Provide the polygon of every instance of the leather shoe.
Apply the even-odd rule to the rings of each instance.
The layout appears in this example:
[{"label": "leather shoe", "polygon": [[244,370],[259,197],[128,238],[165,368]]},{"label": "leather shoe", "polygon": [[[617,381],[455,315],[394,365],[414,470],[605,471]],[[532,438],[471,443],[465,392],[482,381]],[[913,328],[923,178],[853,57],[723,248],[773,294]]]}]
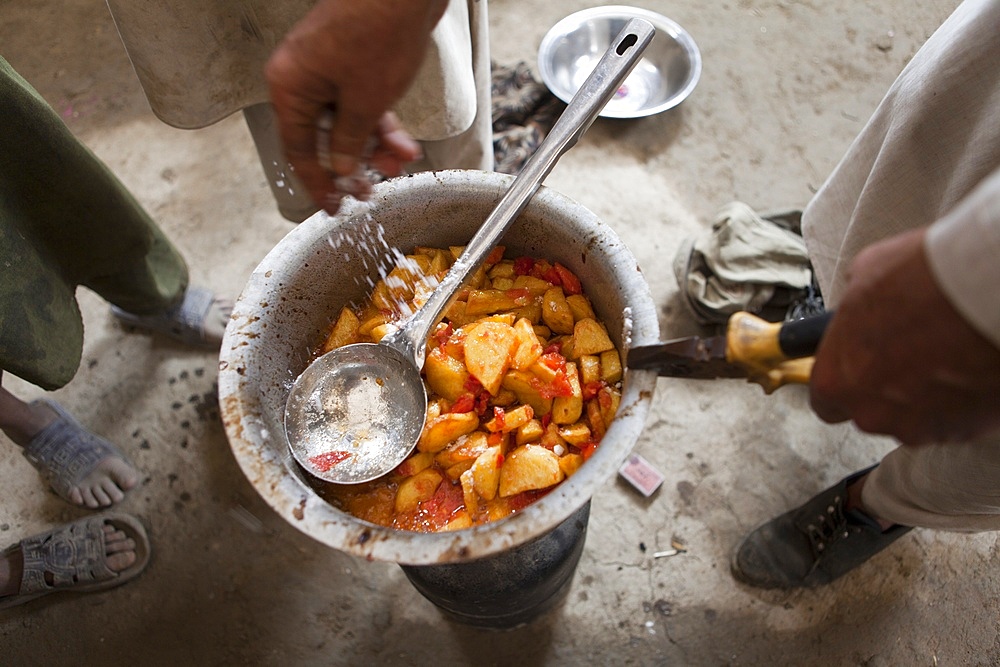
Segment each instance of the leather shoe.
[{"label": "leather shoe", "polygon": [[884,532],[874,519],[859,511],[846,509],[847,486],[874,468],[873,466],[849,476],[811,499],[803,505],[780,516],[757,528],[742,541],[732,559],[731,570],[737,580],[755,587],[785,589],[820,586],[832,581],[858,566],[889,545],[912,528],[907,526],[895,525]]}]

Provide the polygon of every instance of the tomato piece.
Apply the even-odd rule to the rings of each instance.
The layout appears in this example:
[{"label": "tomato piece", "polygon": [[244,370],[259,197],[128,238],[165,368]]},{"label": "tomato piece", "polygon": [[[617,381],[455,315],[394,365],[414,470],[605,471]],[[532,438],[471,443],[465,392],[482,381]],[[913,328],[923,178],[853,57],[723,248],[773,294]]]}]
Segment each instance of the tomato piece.
[{"label": "tomato piece", "polygon": [[555,286],[563,287],[561,278],[561,274],[557,271],[555,267],[550,267],[544,271],[540,277]]},{"label": "tomato piece", "polygon": [[543,259],[536,259],[531,270],[531,275],[537,278],[546,279],[545,276],[552,268],[552,264]]},{"label": "tomato piece", "polygon": [[582,396],[584,400],[588,400],[597,397],[606,384],[602,379],[585,384],[582,388]]},{"label": "tomato piece", "polygon": [[432,335],[434,339],[438,341],[439,346],[447,342],[453,333],[453,328],[450,322],[445,325],[446,326],[436,328]]},{"label": "tomato piece", "polygon": [[333,467],[351,456],[350,452],[344,451],[329,451],[308,458],[310,464],[319,472],[327,472]]},{"label": "tomato piece", "polygon": [[531,273],[535,263],[535,259],[525,256],[523,257],[519,257],[514,260],[514,273],[518,276],[528,275]]},{"label": "tomato piece", "polygon": [[513,288],[505,291],[505,294],[514,301],[517,306],[528,306],[532,301],[532,294],[527,288]]},{"label": "tomato piece", "polygon": [[576,275],[566,267],[556,262],[553,268],[559,278],[562,287],[565,294],[570,295],[582,294],[582,284]]},{"label": "tomato piece", "polygon": [[516,512],[521,510],[543,497],[555,487],[550,487],[545,489],[525,491],[521,493],[511,496],[507,499],[508,505],[512,512]]},{"label": "tomato piece", "polygon": [[550,398],[572,396],[573,392],[572,388],[564,369],[558,371],[555,377],[551,383],[545,383],[537,378],[532,378],[529,383],[533,389],[538,392],[540,396],[547,399]]},{"label": "tomato piece", "polygon": [[490,266],[494,265],[500,261],[503,257],[505,250],[505,246],[495,246],[492,250],[485,261],[485,266]]},{"label": "tomato piece", "polygon": [[476,398],[475,410],[480,417],[481,417],[485,414],[489,407],[489,402],[490,396],[488,392],[482,389]]},{"label": "tomato piece", "polygon": [[497,431],[503,431],[505,424],[505,410],[499,406],[494,406],[494,418],[496,423]]},{"label": "tomato piece", "polygon": [[417,514],[418,521],[434,531],[444,527],[458,509],[464,506],[464,497],[460,485],[451,484],[446,480],[440,484],[431,498],[421,502]]},{"label": "tomato piece", "polygon": [[476,406],[476,398],[471,392],[458,397],[449,410],[450,413],[461,413],[470,412],[474,410]]},{"label": "tomato piece", "polygon": [[583,443],[578,447],[582,456],[586,460],[590,458],[594,453],[598,447],[598,443],[594,441],[588,441]]},{"label": "tomato piece", "polygon": [[566,367],[566,358],[558,352],[548,352],[541,355],[538,360],[547,367],[553,370],[564,370]]},{"label": "tomato piece", "polygon": [[612,399],[611,394],[607,391],[601,391],[597,394],[597,398],[600,406],[604,411],[610,408],[612,403]]},{"label": "tomato piece", "polygon": [[567,397],[573,395],[573,389],[565,372],[565,370],[561,370],[551,384],[552,397]]}]

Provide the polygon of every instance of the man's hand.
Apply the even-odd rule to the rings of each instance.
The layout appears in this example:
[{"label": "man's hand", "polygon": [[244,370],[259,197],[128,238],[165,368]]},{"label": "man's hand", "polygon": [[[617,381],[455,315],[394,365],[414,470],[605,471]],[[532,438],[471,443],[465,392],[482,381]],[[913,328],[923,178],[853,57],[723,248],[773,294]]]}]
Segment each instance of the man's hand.
[{"label": "man's hand", "polygon": [[389,109],[405,92],[417,74],[427,48],[431,31],[447,7],[447,0],[322,0],[291,30],[272,55],[265,70],[286,156],[315,202],[332,214],[346,193],[364,198],[371,190],[366,178],[358,178],[363,162],[390,176],[399,174],[404,164],[420,157],[419,145],[405,132]]},{"label": "man's hand", "polygon": [[[818,349],[810,385],[812,407],[823,420],[830,422],[853,420],[863,431],[894,436],[905,444],[964,440],[1000,428],[1000,349],[965,322],[937,286],[924,251],[925,230],[914,230],[872,245],[855,257],[846,291]],[[997,289],[996,285],[983,285],[982,289]]]}]

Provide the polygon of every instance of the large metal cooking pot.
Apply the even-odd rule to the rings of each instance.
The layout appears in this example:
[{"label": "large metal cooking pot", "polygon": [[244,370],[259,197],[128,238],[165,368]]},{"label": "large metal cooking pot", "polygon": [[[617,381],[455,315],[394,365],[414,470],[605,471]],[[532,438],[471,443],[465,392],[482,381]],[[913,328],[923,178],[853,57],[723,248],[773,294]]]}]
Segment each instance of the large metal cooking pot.
[{"label": "large metal cooking pot", "polygon": [[[650,371],[627,371],[619,412],[594,456],[573,476],[537,502],[507,519],[465,530],[435,534],[410,533],[370,524],[330,506],[307,483],[306,474],[290,456],[281,421],[290,385],[306,365],[342,305],[363,300],[380,276],[375,255],[385,254],[376,237],[406,254],[418,245],[441,247],[465,245],[508,187],[513,177],[490,172],[454,170],[422,173],[379,183],[368,204],[349,200],[335,217],[317,213],[290,232],[259,264],[237,302],[222,345],[219,380],[220,408],[233,453],[255,489],[289,523],[322,543],[357,556],[417,567],[466,562],[512,550],[551,533],[573,516],[582,517],[584,527],[590,498],[624,461],[642,430],[655,386],[656,374]],[[502,240],[511,256],[528,255],[560,261],[580,277],[596,311],[619,348],[658,342],[659,330],[654,304],[636,261],[617,235],[585,207],[543,186]]]}]

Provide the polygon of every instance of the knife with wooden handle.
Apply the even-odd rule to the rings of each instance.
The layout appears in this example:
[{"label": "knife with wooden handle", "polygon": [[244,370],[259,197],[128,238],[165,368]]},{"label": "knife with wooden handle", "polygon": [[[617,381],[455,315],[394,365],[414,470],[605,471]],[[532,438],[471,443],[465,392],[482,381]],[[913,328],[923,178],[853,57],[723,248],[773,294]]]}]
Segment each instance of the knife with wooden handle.
[{"label": "knife with wooden handle", "polygon": [[730,317],[725,335],[711,337],[691,336],[652,345],[629,348],[626,365],[631,368],[656,370],[660,376],[707,379],[741,377],[761,385],[767,394],[788,383],[808,384],[814,360],[813,356],[833,313],[827,312],[817,316],[780,323],[772,323],[746,312],[739,312]]}]

